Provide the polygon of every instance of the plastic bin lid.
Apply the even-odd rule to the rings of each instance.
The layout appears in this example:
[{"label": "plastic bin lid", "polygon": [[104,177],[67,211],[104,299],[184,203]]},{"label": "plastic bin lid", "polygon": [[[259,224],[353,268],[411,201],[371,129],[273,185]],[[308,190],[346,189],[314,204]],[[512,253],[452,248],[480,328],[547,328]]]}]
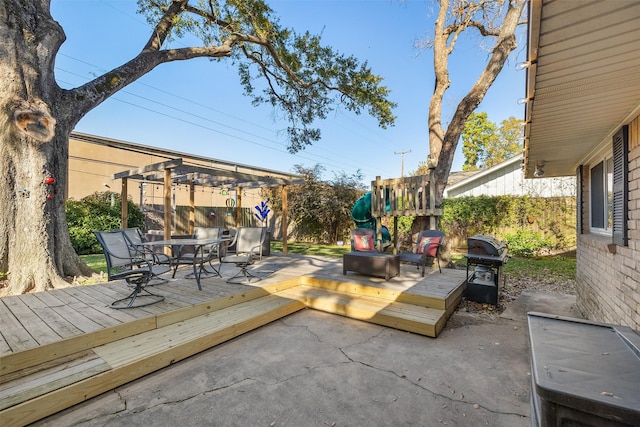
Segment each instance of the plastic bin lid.
[{"label": "plastic bin lid", "polygon": [[548,401],[581,411],[635,425],[640,419],[640,336],[628,327],[597,323],[581,320],[530,312],[528,316],[528,321],[531,349],[533,383],[539,396]]}]

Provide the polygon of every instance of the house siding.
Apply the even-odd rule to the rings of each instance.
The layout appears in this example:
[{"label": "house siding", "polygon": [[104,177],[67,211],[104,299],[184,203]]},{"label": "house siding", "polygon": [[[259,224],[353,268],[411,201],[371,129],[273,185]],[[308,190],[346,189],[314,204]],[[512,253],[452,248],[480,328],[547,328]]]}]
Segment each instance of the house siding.
[{"label": "house siding", "polygon": [[[577,269],[576,276],[577,282],[578,308],[587,319],[608,323],[626,325],[640,332],[640,258],[640,116],[629,124],[629,170],[628,174],[629,184],[628,199],[629,207],[627,220],[628,230],[628,246],[613,245],[611,237],[589,233],[588,221],[584,221],[585,233],[577,236]],[[582,187],[583,201],[583,218],[588,218],[590,180],[586,166]]]},{"label": "house siding", "polygon": [[508,195],[521,196],[528,195],[534,197],[570,197],[575,196],[576,186],[575,177],[560,177],[546,178],[524,179],[522,167],[522,154],[493,167],[445,188],[444,198],[475,196],[497,196]]}]

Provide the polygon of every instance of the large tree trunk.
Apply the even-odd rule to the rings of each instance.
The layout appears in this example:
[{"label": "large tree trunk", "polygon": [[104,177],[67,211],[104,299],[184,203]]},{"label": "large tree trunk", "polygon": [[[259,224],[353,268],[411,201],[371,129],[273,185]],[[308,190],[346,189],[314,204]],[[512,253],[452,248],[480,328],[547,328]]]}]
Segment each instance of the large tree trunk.
[{"label": "large tree trunk", "polygon": [[54,57],[64,39],[62,30],[49,14],[48,1],[25,2],[3,1],[0,5],[0,117],[0,261],[0,271],[8,273],[8,285],[0,291],[2,295],[20,294],[29,291],[39,291],[67,285],[61,276],[89,274],[90,270],[82,263],[72,248],[66,222],[64,206],[67,174],[68,140],[71,128],[75,123],[69,116],[62,120],[53,117],[66,117],[54,109],[63,92],[55,82],[53,72]]},{"label": "large tree trunk", "polygon": [[[433,43],[434,57],[435,89],[429,105],[429,160],[437,164],[432,176],[435,182],[435,191],[436,207],[441,207],[443,195],[453,162],[455,152],[466,121],[480,103],[504,66],[510,54],[516,47],[516,29],[520,23],[520,17],[526,4],[525,0],[494,0],[500,6],[497,10],[497,16],[506,7],[501,27],[495,30],[490,30],[488,23],[478,22],[470,18],[447,26],[446,21],[448,17],[449,0],[440,0],[440,8],[436,23]],[[443,98],[450,85],[448,69],[448,57],[453,51],[458,35],[471,27],[480,30],[481,34],[496,37],[496,44],[484,69],[469,92],[459,103],[445,131],[442,118]],[[465,7],[473,11],[474,2],[469,2]],[[464,16],[461,8],[456,15]]]}]

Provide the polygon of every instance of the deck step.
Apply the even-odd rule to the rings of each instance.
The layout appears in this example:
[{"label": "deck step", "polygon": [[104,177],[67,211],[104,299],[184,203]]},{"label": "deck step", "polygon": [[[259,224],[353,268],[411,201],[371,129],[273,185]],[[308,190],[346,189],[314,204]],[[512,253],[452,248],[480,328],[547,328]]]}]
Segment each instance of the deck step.
[{"label": "deck step", "polygon": [[463,293],[466,276],[458,277],[459,285],[451,288],[451,278],[443,279],[442,275],[433,274],[424,279],[429,285],[419,290],[408,289],[404,286],[386,282],[381,286],[358,283],[346,280],[330,280],[313,277],[302,277],[300,281],[301,285],[311,286],[337,292],[365,297],[370,297],[388,300],[394,302],[406,303],[414,305],[446,310],[449,317],[459,303]]},{"label": "deck step", "polygon": [[0,379],[0,418],[4,427],[24,425],[69,407],[160,369],[295,312],[305,308],[304,304],[298,300],[272,295],[268,295],[212,312],[98,346],[75,357],[65,357],[38,370],[32,369],[15,372]]},{"label": "deck step", "polygon": [[45,365],[17,372],[0,378],[0,411],[17,404],[40,396],[95,375],[110,369],[109,365],[92,351],[86,351],[77,354],[64,357],[50,362]]},{"label": "deck step", "polygon": [[395,302],[388,299],[369,296],[361,296],[350,293],[335,291],[315,286],[301,285],[296,287],[280,291],[277,295],[301,301],[309,307],[315,309],[377,324],[428,336],[435,337],[443,328],[447,319],[446,310],[438,309],[400,302]]}]

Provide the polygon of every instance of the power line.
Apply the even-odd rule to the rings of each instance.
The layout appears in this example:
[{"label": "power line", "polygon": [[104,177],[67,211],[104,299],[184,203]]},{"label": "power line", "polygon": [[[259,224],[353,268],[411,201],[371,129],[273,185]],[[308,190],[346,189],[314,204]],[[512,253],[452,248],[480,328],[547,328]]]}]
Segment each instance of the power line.
[{"label": "power line", "polygon": [[[176,107],[137,94],[124,89],[119,92],[139,98],[150,103],[158,105],[232,130],[279,146],[280,148],[261,143],[208,126],[192,121],[181,118],[138,104],[120,99],[116,96],[110,96],[111,99],[166,117],[179,121],[186,124],[204,129],[237,139],[237,140],[246,142],[286,154],[289,154],[304,160],[321,163],[336,168],[341,168],[345,167],[355,170],[361,169],[352,164],[339,161],[340,156],[333,151],[314,146],[313,147],[324,151],[335,157],[331,158],[317,154],[309,153],[305,155],[301,153],[289,153],[286,149],[287,144],[266,138],[263,136],[240,129]],[[144,83],[139,83],[143,85],[166,94],[188,102],[194,105],[204,107],[214,111],[236,119],[244,123],[254,125],[270,132],[276,132],[269,129],[240,118],[227,114],[221,112],[208,106],[194,102],[184,97],[177,95],[171,93]],[[57,70],[65,72],[76,77],[85,78],[84,76],[56,66]],[[104,70],[99,67],[85,61],[77,60],[99,70]],[[67,55],[63,55],[72,60],[77,59]],[[370,173],[375,174],[377,171],[367,170]],[[73,85],[72,83],[61,81],[61,82]]]}]

